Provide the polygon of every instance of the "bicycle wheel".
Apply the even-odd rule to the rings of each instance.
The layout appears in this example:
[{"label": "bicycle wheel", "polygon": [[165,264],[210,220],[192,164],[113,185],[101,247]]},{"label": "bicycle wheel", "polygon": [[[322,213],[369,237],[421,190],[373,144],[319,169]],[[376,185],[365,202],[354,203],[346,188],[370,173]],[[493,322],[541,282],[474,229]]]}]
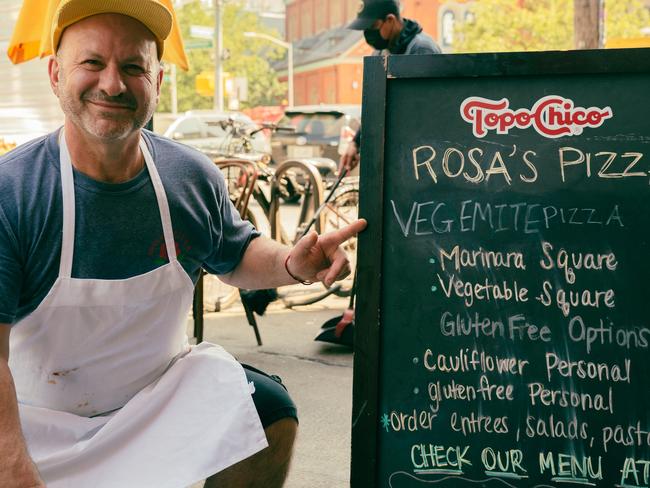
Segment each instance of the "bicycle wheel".
[{"label": "bicycle wheel", "polygon": [[209,312],[219,312],[224,310],[233,305],[238,300],[238,289],[227,284],[220,280],[217,275],[206,273],[203,278],[204,311]]},{"label": "bicycle wheel", "polygon": [[[342,187],[333,200],[329,202],[322,212],[324,220],[324,225],[323,232],[327,232],[339,229],[355,221],[358,217],[359,191],[357,187]],[[352,272],[348,277],[340,282],[341,286],[340,290],[333,292],[338,296],[349,296],[351,292],[356,264],[357,238],[353,237],[341,245],[348,255]]]}]

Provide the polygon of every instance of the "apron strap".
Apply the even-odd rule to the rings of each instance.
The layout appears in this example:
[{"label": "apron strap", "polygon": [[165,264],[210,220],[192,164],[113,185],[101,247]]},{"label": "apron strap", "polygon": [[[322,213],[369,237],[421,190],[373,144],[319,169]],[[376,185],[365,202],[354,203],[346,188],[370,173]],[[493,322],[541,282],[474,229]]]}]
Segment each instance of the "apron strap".
[{"label": "apron strap", "polygon": [[65,139],[64,129],[62,128],[59,134],[60,160],[60,166],[62,185],[63,215],[62,242],[59,276],[63,278],[71,278],[75,231],[75,208],[74,185],[72,165],[70,156]]},{"label": "apron strap", "polygon": [[[70,278],[72,269],[75,232],[75,202],[73,168],[65,137],[64,129],[62,128],[59,135],[60,159],[60,168],[62,184],[63,214],[62,243],[59,277],[64,278]],[[165,190],[160,177],[144,139],[141,137],[139,145],[144,157],[154,189],[159,209],[167,253],[170,263],[177,261],[177,257],[170,212]]]},{"label": "apron strap", "polygon": [[146,144],[143,137],[140,138],[140,148],[143,154],[155,192],[158,203],[169,262],[175,262],[177,259],[176,249],[169,206],[165,190],[152,157]]}]

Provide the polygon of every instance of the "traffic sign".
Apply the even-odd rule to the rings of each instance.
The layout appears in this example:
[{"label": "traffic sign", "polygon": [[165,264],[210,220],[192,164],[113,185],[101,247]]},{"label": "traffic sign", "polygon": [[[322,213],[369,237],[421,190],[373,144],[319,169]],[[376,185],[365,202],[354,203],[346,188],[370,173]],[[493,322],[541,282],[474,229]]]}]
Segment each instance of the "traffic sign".
[{"label": "traffic sign", "polygon": [[212,39],[214,36],[214,27],[208,26],[194,25],[190,25],[190,36],[192,37],[204,39]]},{"label": "traffic sign", "polygon": [[184,46],[186,50],[209,49],[213,48],[213,44],[211,40],[203,39],[196,40],[189,40],[185,41]]}]

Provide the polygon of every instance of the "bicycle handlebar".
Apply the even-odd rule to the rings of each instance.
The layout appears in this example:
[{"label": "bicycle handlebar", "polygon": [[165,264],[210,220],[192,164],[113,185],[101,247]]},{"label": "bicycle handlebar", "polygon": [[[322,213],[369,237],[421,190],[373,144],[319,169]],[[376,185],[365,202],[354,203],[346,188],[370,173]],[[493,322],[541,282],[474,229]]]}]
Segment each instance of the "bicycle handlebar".
[{"label": "bicycle handlebar", "polygon": [[296,132],[296,128],[292,126],[281,126],[276,123],[268,122],[263,122],[255,129],[251,130],[246,126],[249,125],[245,122],[235,120],[232,116],[227,119],[220,121],[220,125],[224,131],[230,129],[231,133],[240,137],[250,137],[263,130],[270,130],[273,132],[287,132],[292,133]]}]

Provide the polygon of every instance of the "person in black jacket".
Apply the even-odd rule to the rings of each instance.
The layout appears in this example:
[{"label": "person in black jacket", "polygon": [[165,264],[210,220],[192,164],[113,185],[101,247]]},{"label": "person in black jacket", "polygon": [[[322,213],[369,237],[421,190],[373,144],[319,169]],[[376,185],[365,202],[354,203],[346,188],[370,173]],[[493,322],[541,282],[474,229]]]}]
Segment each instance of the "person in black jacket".
[{"label": "person in black jacket", "polygon": [[[366,42],[375,49],[372,55],[388,55],[401,54],[406,55],[437,54],[441,52],[440,48],[428,34],[424,33],[422,27],[415,21],[401,17],[399,0],[365,0],[357,17],[348,27],[350,29],[363,31]],[[361,130],[360,128],[340,159],[339,171],[355,169],[359,162],[359,154]]]}]

